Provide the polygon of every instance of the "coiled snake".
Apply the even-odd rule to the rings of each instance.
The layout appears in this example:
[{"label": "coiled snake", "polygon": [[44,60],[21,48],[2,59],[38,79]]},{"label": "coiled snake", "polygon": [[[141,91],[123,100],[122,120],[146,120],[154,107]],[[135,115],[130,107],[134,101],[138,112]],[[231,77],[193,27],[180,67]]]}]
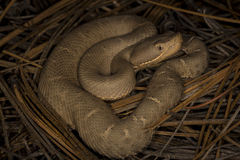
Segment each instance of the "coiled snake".
[{"label": "coiled snake", "polygon": [[[39,91],[45,98],[72,128],[77,130],[80,136],[87,145],[99,153],[109,157],[120,158],[135,154],[140,151],[150,143],[153,133],[144,129],[163,115],[168,110],[176,105],[180,99],[183,91],[183,84],[181,78],[195,77],[201,74],[206,68],[208,64],[208,52],[205,45],[197,38],[189,36],[182,36],[178,33],[169,33],[158,35],[156,28],[152,23],[145,19],[137,16],[123,15],[119,15],[95,20],[84,24],[77,28],[64,38],[55,48],[45,64],[40,77],[39,86]],[[133,68],[143,68],[169,58],[181,48],[187,54],[182,57],[169,60],[162,64],[154,74],[148,86],[147,92],[145,97],[141,103],[130,116],[125,119],[120,119],[115,115],[111,111],[105,102],[100,99],[109,100],[118,99],[127,95],[133,88],[135,84],[135,73]]]}]

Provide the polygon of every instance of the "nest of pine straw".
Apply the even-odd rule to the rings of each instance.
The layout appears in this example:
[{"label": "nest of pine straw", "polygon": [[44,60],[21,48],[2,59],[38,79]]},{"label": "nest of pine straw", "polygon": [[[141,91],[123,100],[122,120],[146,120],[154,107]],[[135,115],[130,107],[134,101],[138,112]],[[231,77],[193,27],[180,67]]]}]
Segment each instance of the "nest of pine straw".
[{"label": "nest of pine straw", "polygon": [[[115,14],[136,14],[147,18],[157,25],[160,33],[169,30],[179,31],[182,33],[196,35],[202,38],[209,50],[210,56],[210,66],[202,76],[192,79],[185,80],[185,89],[183,97],[180,103],[148,128],[153,129],[158,128],[150,145],[137,155],[127,159],[240,159],[239,149],[240,145],[240,118],[238,114],[240,110],[240,80],[239,76],[240,58],[239,53],[240,39],[239,18],[240,2],[236,0],[211,1],[207,0],[195,2],[194,0],[157,0],[153,1],[147,0],[66,0],[38,1],[24,0],[20,1],[12,0],[5,0],[0,7],[1,14],[0,41],[1,50],[0,55],[0,131],[1,135],[0,159],[109,159],[94,152],[83,144],[76,132],[71,130],[68,126],[49,105],[44,105],[39,101],[37,88],[39,75],[44,63],[54,46],[72,30],[76,27],[93,19],[109,16]],[[123,118],[131,113],[144,96],[147,84],[155,68],[151,68],[142,71],[137,75],[138,82],[134,92],[131,96],[110,104],[114,113]]]}]

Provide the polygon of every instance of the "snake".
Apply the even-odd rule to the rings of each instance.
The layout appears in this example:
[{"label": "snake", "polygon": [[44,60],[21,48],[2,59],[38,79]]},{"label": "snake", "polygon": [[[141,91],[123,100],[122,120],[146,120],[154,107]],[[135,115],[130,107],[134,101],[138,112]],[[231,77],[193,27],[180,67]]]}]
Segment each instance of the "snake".
[{"label": "snake", "polygon": [[[157,27],[150,21],[145,18],[134,15],[115,15],[107,17],[96,19],[82,24],[72,31],[58,43],[49,56],[42,69],[39,80],[39,92],[72,129],[76,130],[85,144],[99,154],[112,158],[123,158],[137,154],[147,147],[153,138],[154,130],[147,129],[147,127],[164,115],[169,110],[175,106],[180,100],[184,89],[183,78],[192,78],[201,75],[206,69],[208,65],[209,57],[208,51],[205,45],[198,37],[169,32],[158,35]],[[148,85],[145,96],[141,102],[129,116],[123,119],[120,118],[114,114],[106,102],[120,99],[128,95],[133,90],[136,83],[136,71],[149,67],[149,66],[158,64],[162,62],[160,66],[155,71]]]}]

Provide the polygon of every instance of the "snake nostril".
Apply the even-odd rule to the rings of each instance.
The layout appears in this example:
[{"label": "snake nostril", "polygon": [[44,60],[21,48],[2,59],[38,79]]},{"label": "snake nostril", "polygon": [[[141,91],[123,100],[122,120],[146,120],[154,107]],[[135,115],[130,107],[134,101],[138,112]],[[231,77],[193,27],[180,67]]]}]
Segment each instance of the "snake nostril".
[{"label": "snake nostril", "polygon": [[162,46],[160,44],[158,47],[159,50],[162,50]]}]

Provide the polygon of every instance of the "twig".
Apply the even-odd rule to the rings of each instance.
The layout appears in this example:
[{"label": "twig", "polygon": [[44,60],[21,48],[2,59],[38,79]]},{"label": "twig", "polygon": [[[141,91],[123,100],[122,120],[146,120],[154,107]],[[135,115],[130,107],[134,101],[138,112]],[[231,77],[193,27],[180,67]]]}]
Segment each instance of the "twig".
[{"label": "twig", "polygon": [[31,64],[39,68],[42,68],[42,66],[33,62],[30,61],[21,57],[6,50],[1,51],[5,54],[6,54],[18,59]]},{"label": "twig", "polygon": [[226,125],[217,138],[208,145],[202,150],[201,151],[201,152],[194,157],[194,160],[198,159],[207,149],[208,151],[205,156],[210,152],[217,142],[218,141],[225,135],[235,128],[240,125],[240,121],[236,123],[228,129],[228,128],[231,124],[239,112],[240,110],[240,105],[237,110],[236,110],[234,114]]},{"label": "twig", "polygon": [[[64,7],[70,3],[72,3],[77,0],[63,0],[61,1],[60,1],[54,5],[50,7],[41,13],[36,16],[32,19],[25,23],[24,24],[23,26],[26,27],[30,27],[35,24],[47,17],[49,16],[58,10],[62,9]],[[22,33],[23,31],[24,33],[24,29],[19,29],[21,28],[17,29],[13,31],[6,36],[0,40],[0,47],[2,47],[2,46],[13,38]]]},{"label": "twig", "polygon": [[160,6],[171,9],[176,10],[182,12],[184,12],[190,14],[196,15],[198,16],[210,18],[218,20],[223,21],[234,23],[238,23],[239,25],[240,21],[240,20],[237,20],[226,18],[216,16],[204,14],[197,12],[187,10],[171,6],[167,5],[157,2],[156,2],[149,0],[143,0],[145,1],[149,3],[150,3]]},{"label": "twig", "polygon": [[9,10],[16,0],[11,0],[7,7],[6,7],[0,16],[0,24],[3,18],[7,12]]},{"label": "twig", "polygon": [[187,109],[196,109],[207,105],[213,102],[214,102],[228,93],[235,88],[240,85],[240,82],[238,83],[232,87],[228,89],[224,92],[211,100],[202,104],[196,106],[190,107],[184,107]]}]

